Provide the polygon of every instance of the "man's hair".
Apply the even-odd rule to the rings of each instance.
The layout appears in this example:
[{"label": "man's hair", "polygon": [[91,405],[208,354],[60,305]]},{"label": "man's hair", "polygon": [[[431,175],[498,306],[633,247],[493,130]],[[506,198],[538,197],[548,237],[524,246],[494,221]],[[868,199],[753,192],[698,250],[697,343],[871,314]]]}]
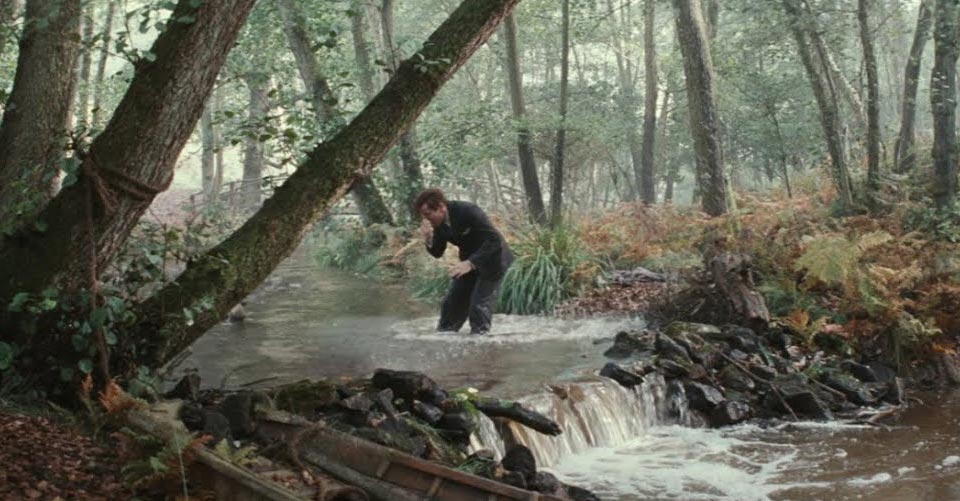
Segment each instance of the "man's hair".
[{"label": "man's hair", "polygon": [[447,201],[443,192],[437,188],[430,188],[422,191],[416,198],[414,204],[414,208],[417,212],[425,205],[432,210],[436,210],[441,203],[446,205]]}]

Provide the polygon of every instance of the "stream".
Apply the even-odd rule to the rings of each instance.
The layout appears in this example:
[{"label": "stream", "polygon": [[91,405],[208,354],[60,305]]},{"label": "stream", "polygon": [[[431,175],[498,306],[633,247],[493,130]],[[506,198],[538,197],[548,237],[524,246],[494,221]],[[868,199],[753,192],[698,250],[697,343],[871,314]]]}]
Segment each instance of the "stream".
[{"label": "stream", "polygon": [[[534,450],[539,464],[565,481],[591,489],[604,500],[960,500],[960,392],[916,395],[919,399],[892,427],[847,426],[836,423],[788,423],[708,429],[683,426],[683,410],[665,399],[663,387],[656,381],[628,390],[607,379],[590,376],[607,361],[602,355],[616,331],[643,326],[642,319],[607,318],[567,321],[547,317],[495,316],[493,331],[486,336],[434,332],[437,309],[417,302],[403,286],[388,286],[343,272],[318,268],[302,253],[287,260],[248,301],[246,322],[220,324],[195,343],[174,371],[197,370],[207,388],[270,385],[310,378],[368,377],[376,368],[423,371],[445,387],[471,387],[498,397],[518,398],[561,423],[565,433],[552,438],[514,427],[514,437]],[[489,422],[479,440],[485,445],[502,452],[502,442]],[[576,389],[577,399],[559,400],[547,385]]]}]

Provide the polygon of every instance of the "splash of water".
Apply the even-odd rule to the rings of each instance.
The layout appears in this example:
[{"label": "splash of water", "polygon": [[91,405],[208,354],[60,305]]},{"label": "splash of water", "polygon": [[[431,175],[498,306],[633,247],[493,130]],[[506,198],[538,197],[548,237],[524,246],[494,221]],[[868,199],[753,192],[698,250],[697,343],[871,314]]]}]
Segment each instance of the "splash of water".
[{"label": "splash of water", "polygon": [[395,339],[467,344],[490,344],[533,343],[543,341],[566,340],[585,340],[608,338],[618,331],[642,328],[645,324],[640,318],[604,317],[570,320],[555,317],[537,316],[505,315],[494,315],[491,331],[484,335],[474,335],[469,333],[469,327],[465,325],[460,333],[436,332],[436,317],[428,317],[398,322],[391,326]]}]

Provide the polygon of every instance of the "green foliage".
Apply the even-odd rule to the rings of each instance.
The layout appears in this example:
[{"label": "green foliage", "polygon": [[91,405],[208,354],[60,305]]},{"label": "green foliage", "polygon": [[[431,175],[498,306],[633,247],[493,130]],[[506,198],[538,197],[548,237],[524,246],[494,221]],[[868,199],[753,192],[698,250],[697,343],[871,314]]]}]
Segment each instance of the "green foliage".
[{"label": "green foliage", "polygon": [[419,300],[429,302],[439,301],[445,294],[450,284],[450,279],[448,271],[438,263],[434,262],[423,266],[421,269],[411,274],[409,281],[409,286],[414,296]]},{"label": "green foliage", "polygon": [[819,281],[829,285],[848,287],[852,285],[858,275],[857,265],[862,254],[860,247],[855,243],[842,236],[832,235],[825,235],[811,239],[807,244],[807,248],[803,255],[794,263],[794,270],[804,270],[808,278],[813,281]]},{"label": "green foliage", "polygon": [[904,219],[905,229],[925,232],[937,240],[960,244],[960,201],[959,201],[940,211],[929,202],[909,212]]},{"label": "green foliage", "polygon": [[213,452],[218,456],[230,462],[239,466],[246,466],[255,462],[257,448],[254,446],[241,447],[236,449],[232,448],[226,439],[223,439],[215,445]]},{"label": "green foliage", "polygon": [[578,234],[572,228],[562,227],[556,229],[536,229],[512,246],[516,259],[504,277],[498,308],[500,312],[518,314],[531,314],[549,312],[560,303],[580,292],[599,268],[595,260],[584,251],[580,243]]},{"label": "green foliage", "polygon": [[381,225],[373,225],[365,227],[357,222],[339,222],[333,221],[328,224],[321,242],[314,255],[320,266],[350,271],[363,274],[373,271],[381,261],[381,250],[387,241],[389,228]]}]

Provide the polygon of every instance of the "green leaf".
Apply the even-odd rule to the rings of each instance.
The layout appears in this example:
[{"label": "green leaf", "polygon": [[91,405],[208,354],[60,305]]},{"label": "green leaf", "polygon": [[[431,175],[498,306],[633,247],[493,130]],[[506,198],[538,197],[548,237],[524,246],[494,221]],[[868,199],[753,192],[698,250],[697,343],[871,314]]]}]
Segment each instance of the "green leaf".
[{"label": "green leaf", "polygon": [[87,339],[83,335],[79,334],[73,334],[71,337],[71,343],[76,351],[81,352],[87,347]]},{"label": "green leaf", "polygon": [[60,369],[60,379],[65,382],[73,381],[74,374],[74,370],[68,367],[64,367]]},{"label": "green leaf", "polygon": [[81,372],[85,374],[90,374],[92,370],[93,366],[92,361],[88,358],[84,358],[79,361],[77,365]]},{"label": "green leaf", "polygon": [[186,24],[188,25],[193,23],[196,21],[196,17],[191,15],[185,15],[177,18],[177,22],[182,24]]},{"label": "green leaf", "polygon": [[11,302],[8,306],[8,310],[12,312],[21,312],[23,309],[23,305],[30,299],[30,294],[26,292],[18,292],[14,297]]},{"label": "green leaf", "polygon": [[108,312],[106,308],[101,307],[93,310],[90,316],[90,322],[93,328],[98,328],[103,326],[106,321],[108,317]]},{"label": "green leaf", "polygon": [[40,232],[45,232],[48,228],[48,223],[42,220],[36,220],[34,223],[34,229]]},{"label": "green leaf", "polygon": [[6,370],[12,365],[14,353],[14,349],[10,344],[0,341],[0,371]]},{"label": "green leaf", "polygon": [[116,345],[117,341],[118,341],[117,337],[115,333],[111,331],[105,331],[104,336],[106,344],[111,346]]}]

